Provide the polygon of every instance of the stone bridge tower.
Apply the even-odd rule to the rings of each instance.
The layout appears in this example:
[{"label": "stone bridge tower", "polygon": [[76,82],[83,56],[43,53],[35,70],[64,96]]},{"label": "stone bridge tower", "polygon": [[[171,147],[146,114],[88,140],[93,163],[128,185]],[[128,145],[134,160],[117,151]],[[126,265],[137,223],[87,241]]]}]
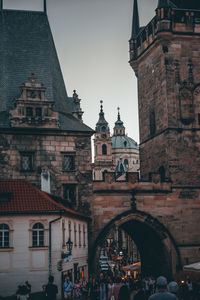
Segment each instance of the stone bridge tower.
[{"label": "stone bridge tower", "polygon": [[107,173],[104,182],[93,182],[93,201],[92,205],[93,217],[93,233],[92,237],[93,249],[99,249],[107,233],[113,226],[120,227],[129,233],[139,249],[143,274],[165,274],[168,278],[182,276],[183,265],[200,261],[200,233],[197,227],[199,223],[200,203],[200,104],[200,7],[197,1],[166,0],[158,1],[155,17],[144,27],[140,27],[137,0],[134,0],[133,24],[130,42],[130,64],[138,79],[138,95],[139,109],[141,180],[139,181],[136,174],[127,174],[127,180],[119,183],[112,173]]}]

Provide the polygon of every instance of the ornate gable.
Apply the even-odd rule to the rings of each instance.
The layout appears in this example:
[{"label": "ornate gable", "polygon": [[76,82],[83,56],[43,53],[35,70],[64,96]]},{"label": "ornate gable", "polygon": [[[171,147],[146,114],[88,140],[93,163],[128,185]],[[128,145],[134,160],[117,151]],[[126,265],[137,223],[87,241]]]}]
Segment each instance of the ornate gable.
[{"label": "ornate gable", "polygon": [[58,113],[53,110],[54,101],[50,101],[46,98],[45,93],[46,88],[40,83],[36,83],[36,78],[32,72],[28,82],[24,84],[20,87],[21,90],[21,94],[19,98],[14,100],[15,109],[10,111],[11,117],[10,116],[11,123],[11,127],[24,127],[22,128],[28,127],[55,128],[59,128]]}]

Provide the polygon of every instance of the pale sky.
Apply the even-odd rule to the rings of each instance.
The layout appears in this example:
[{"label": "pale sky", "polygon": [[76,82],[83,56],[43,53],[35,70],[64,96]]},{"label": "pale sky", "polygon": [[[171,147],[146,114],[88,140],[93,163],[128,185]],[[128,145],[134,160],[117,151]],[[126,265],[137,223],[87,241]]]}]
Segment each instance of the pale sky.
[{"label": "pale sky", "polygon": [[[81,105],[84,112],[83,119],[85,124],[95,129],[95,125],[98,119],[100,104],[100,100],[103,100],[105,117],[109,124],[112,133],[115,122],[117,118],[117,107],[120,107],[121,118],[126,128],[126,133],[139,143],[138,115],[137,96],[137,81],[133,71],[128,63],[129,59],[129,49],[128,40],[130,39],[132,18],[133,0],[47,0],[47,12],[56,47],[68,94],[70,97],[75,89],[82,100]],[[147,24],[154,15],[154,12],[157,5],[157,0],[138,0],[140,19],[140,25],[143,26]],[[43,0],[4,0],[4,8],[42,10],[43,6]]]}]

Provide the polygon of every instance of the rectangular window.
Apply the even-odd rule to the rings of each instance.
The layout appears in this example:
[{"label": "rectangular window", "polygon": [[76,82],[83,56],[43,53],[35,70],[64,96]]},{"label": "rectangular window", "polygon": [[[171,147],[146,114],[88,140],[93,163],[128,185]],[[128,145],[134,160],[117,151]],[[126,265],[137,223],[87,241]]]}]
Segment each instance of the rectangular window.
[{"label": "rectangular window", "polygon": [[43,116],[42,115],[42,108],[41,107],[37,107],[35,113],[36,111],[36,116],[39,117]]},{"label": "rectangular window", "polygon": [[32,117],[33,115],[33,108],[31,107],[27,107],[26,110],[26,116],[28,117]]},{"label": "rectangular window", "polygon": [[68,224],[68,230],[69,238],[71,241],[71,221],[69,221]]},{"label": "rectangular window", "polygon": [[86,244],[86,238],[85,225],[83,225],[83,245],[85,248]]},{"label": "rectangular window", "polygon": [[76,224],[74,224],[74,245],[76,248],[77,244],[77,233]]},{"label": "rectangular window", "polygon": [[69,203],[67,204],[76,205],[76,185],[74,184],[64,184],[63,187],[63,195],[64,199]]},{"label": "rectangular window", "polygon": [[73,155],[64,155],[63,158],[63,171],[74,171],[75,169],[75,156]]},{"label": "rectangular window", "polygon": [[32,171],[33,169],[33,153],[31,152],[32,153],[28,152],[22,152],[21,155],[21,170],[24,171]]}]

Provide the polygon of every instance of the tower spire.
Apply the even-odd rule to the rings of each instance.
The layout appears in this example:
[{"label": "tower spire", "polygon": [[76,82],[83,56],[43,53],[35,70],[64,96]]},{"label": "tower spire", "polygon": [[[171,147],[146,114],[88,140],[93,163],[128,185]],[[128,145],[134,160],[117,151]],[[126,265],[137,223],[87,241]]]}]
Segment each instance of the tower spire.
[{"label": "tower spire", "polygon": [[44,0],[44,5],[43,3],[44,10],[45,15],[47,12],[47,7],[46,0]]},{"label": "tower spire", "polygon": [[0,11],[4,10],[3,9],[3,0],[0,0]]},{"label": "tower spire", "polygon": [[103,102],[101,99],[100,104],[100,108],[99,119],[97,123],[96,124],[96,132],[107,132],[111,131],[109,129],[108,122],[105,120],[103,108]]},{"label": "tower spire", "polygon": [[131,38],[135,38],[137,35],[139,31],[139,20],[138,5],[137,0],[134,0],[133,11],[132,29],[132,33]]}]

